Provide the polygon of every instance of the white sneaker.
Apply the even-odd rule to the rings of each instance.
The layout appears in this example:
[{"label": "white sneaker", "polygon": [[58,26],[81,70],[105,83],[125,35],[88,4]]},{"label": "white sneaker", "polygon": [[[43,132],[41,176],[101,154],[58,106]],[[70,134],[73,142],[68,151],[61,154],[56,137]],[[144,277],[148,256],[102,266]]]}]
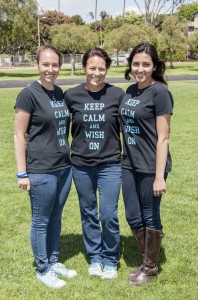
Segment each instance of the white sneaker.
[{"label": "white sneaker", "polygon": [[49,268],[58,275],[61,275],[68,278],[73,278],[77,276],[77,272],[74,270],[67,269],[64,264],[60,263],[56,263],[54,264]]},{"label": "white sneaker", "polygon": [[66,282],[58,278],[57,277],[55,273],[50,270],[47,272],[42,274],[42,273],[37,272],[36,276],[37,280],[41,282],[47,286],[47,287],[56,289],[61,288],[66,285]]},{"label": "white sneaker", "polygon": [[117,269],[115,267],[111,266],[109,266],[105,265],[103,269],[103,272],[101,278],[104,279],[113,279],[117,277],[118,276],[117,271]]},{"label": "white sneaker", "polygon": [[99,263],[92,263],[88,269],[88,272],[90,276],[100,276],[98,277],[102,276],[102,265]]}]

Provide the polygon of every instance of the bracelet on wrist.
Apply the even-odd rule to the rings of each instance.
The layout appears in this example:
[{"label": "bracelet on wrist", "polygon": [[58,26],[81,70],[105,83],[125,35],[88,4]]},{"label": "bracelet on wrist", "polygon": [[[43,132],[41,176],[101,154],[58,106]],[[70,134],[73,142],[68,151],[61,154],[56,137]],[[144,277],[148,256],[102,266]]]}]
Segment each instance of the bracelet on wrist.
[{"label": "bracelet on wrist", "polygon": [[28,173],[26,172],[22,172],[24,173],[17,173],[16,175],[18,179],[27,178],[28,177]]}]

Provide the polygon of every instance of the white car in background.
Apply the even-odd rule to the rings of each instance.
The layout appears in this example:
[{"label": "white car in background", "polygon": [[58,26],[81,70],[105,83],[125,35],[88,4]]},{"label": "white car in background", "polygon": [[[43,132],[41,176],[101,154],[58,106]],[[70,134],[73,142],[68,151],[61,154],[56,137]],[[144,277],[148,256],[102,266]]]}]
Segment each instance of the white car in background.
[{"label": "white car in background", "polygon": [[129,55],[123,54],[118,54],[118,57],[116,56],[111,57],[112,61],[112,63],[116,63],[115,64],[117,63],[117,59],[118,59],[118,63],[121,64],[127,64],[128,60],[127,62],[128,56]]}]

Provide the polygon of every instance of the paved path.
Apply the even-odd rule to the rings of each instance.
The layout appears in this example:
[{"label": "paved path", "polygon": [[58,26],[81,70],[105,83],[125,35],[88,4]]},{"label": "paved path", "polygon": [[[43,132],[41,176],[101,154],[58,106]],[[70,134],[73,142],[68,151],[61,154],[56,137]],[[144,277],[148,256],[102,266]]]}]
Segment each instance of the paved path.
[{"label": "paved path", "polygon": [[[19,80],[0,80],[0,88],[22,88],[26,86],[31,84],[34,80],[26,80],[23,79]],[[63,79],[58,79],[56,80],[56,84],[60,86],[73,85],[79,84],[85,82],[85,79],[83,78],[67,78]],[[171,76],[167,77],[168,82],[169,81],[188,80],[198,80],[198,75],[191,75],[187,76]],[[134,81],[132,80],[129,82],[127,81],[123,78],[109,78],[107,76],[105,81],[108,83],[129,83]]]}]

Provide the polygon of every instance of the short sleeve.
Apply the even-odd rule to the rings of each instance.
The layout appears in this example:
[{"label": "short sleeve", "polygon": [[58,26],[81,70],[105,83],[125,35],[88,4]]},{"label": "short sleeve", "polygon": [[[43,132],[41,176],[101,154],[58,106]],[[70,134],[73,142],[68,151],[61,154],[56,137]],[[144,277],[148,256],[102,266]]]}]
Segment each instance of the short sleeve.
[{"label": "short sleeve", "polygon": [[34,111],[35,107],[35,102],[34,97],[31,91],[27,88],[26,88],[22,90],[17,97],[15,107],[14,105],[15,110],[17,108],[19,108],[31,114]]},{"label": "short sleeve", "polygon": [[168,90],[164,90],[157,93],[154,98],[155,113],[156,115],[173,114],[173,98],[169,90],[167,89]]},{"label": "short sleeve", "polygon": [[122,89],[121,92],[119,99],[119,105],[120,105],[125,95],[125,93]]},{"label": "short sleeve", "polygon": [[67,107],[68,107],[68,108],[70,112],[70,102],[68,94],[68,91],[65,91],[64,95],[64,99]]}]

